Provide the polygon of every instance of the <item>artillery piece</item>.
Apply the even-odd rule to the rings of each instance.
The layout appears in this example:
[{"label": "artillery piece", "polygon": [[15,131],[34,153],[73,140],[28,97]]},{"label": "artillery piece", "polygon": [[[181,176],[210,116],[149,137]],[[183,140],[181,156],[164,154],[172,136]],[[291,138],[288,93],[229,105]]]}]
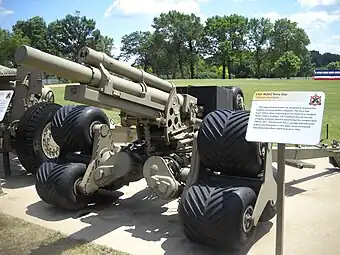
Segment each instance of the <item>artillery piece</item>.
[{"label": "artillery piece", "polygon": [[[65,99],[85,105],[70,105],[60,108],[55,114],[51,124],[52,136],[60,148],[59,157],[41,164],[36,176],[36,189],[42,200],[49,204],[66,209],[80,209],[93,202],[101,190],[117,190],[131,182],[145,178],[147,185],[160,199],[171,200],[181,197],[178,209],[180,220],[185,235],[192,241],[216,247],[238,248],[251,242],[259,221],[268,221],[276,215],[275,201],[258,196],[265,185],[264,178],[270,178],[266,185],[275,183],[275,172],[272,167],[272,162],[277,160],[266,144],[250,143],[245,140],[249,114],[244,108],[242,91],[236,87],[198,87],[194,86],[178,88],[172,83],[113,59],[105,54],[86,47],[82,48],[79,53],[79,64],[43,52],[28,46],[22,46],[17,50],[15,58],[18,64],[33,67],[80,84],[65,86]],[[120,109],[121,126],[128,131],[135,127],[136,139],[123,145],[116,143],[118,135],[115,124],[111,122],[104,112],[97,107],[108,109]],[[339,148],[323,149],[322,153],[316,154],[314,149],[301,149],[288,150],[287,158],[297,158],[330,157],[338,162]]]},{"label": "artillery piece", "polygon": [[54,94],[51,89],[42,85],[42,71],[32,68],[21,66],[17,69],[0,66],[0,98],[1,102],[0,121],[0,151],[3,155],[3,159],[5,176],[11,175],[9,159],[9,152],[16,153],[20,162],[28,172],[35,173],[41,164],[43,162],[49,158],[58,156],[59,149],[57,145],[50,139],[49,132],[50,121],[58,107],[54,102]]}]

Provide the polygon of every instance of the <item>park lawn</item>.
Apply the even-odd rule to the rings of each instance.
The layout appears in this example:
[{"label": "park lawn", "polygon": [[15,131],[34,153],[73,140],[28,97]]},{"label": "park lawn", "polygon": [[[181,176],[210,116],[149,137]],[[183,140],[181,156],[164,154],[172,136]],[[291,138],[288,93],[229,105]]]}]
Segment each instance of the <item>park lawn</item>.
[{"label": "park lawn", "polygon": [[0,213],[0,254],[17,255],[33,254],[36,255],[128,255],[128,254],[111,249],[107,247],[90,243],[84,240],[78,240],[65,236],[60,233],[25,221],[11,216]]},{"label": "park lawn", "polygon": [[[185,86],[189,85],[204,86],[237,86],[241,88],[245,97],[245,102],[247,109],[250,109],[253,94],[257,91],[323,91],[326,95],[326,102],[324,114],[322,134],[322,138],[326,138],[326,124],[329,124],[329,138],[326,142],[330,142],[334,139],[340,139],[340,118],[339,114],[340,88],[340,81],[326,81],[304,80],[259,80],[237,79],[231,80],[175,80],[173,81],[176,86]],[[75,104],[72,102],[68,102],[63,99],[64,88],[53,88],[56,96],[56,102],[57,102],[63,105],[68,104]],[[115,111],[106,111],[109,116],[119,123],[119,115],[118,117],[119,110]]]}]

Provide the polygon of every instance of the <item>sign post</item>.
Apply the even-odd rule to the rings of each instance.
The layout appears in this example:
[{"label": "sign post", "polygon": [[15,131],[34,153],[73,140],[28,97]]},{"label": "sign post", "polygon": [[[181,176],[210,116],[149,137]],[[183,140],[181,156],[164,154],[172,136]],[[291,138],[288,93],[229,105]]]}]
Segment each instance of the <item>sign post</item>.
[{"label": "sign post", "polygon": [[[278,143],[278,158],[277,195],[277,201],[276,244],[275,255],[283,255],[284,229],[285,172],[285,148],[286,144],[317,145],[320,141],[324,108],[325,100],[325,94],[322,92],[310,92],[294,91],[286,92],[270,91],[268,92],[256,92],[253,98],[248,125],[247,129],[246,140],[250,142],[273,143]],[[258,198],[261,199],[261,191]]]},{"label": "sign post", "polygon": [[[4,91],[0,91],[0,122],[3,121],[4,117],[5,117],[6,113],[11,101],[14,91],[12,90],[2,90]],[[0,177],[0,196],[4,194],[3,193],[1,181],[1,175]],[[2,141],[0,141],[0,147],[2,147]],[[6,165],[5,167],[4,166],[6,172]]]}]

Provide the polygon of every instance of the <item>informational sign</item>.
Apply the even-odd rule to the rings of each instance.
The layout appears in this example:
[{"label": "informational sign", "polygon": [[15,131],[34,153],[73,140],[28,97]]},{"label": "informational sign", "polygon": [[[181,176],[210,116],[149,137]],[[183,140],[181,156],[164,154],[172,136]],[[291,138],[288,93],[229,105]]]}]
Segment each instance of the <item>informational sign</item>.
[{"label": "informational sign", "polygon": [[304,92],[300,91],[278,92],[257,92],[254,94],[246,136],[246,140],[250,142],[284,143],[288,144],[317,145],[320,141],[325,100],[325,94],[322,92]]},{"label": "informational sign", "polygon": [[7,110],[11,101],[14,91],[12,90],[0,90],[0,122],[3,121],[4,118]]}]

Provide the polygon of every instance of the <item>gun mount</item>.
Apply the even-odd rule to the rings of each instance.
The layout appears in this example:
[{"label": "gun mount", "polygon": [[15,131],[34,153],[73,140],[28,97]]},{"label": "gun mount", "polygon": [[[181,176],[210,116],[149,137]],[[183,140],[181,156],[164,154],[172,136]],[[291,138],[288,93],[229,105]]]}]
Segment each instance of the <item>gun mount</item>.
[{"label": "gun mount", "polygon": [[[212,246],[233,248],[249,244],[254,236],[254,227],[260,221],[268,221],[276,215],[276,204],[272,195],[263,197],[260,193],[264,186],[268,191],[275,186],[276,173],[272,167],[272,162],[276,160],[270,145],[246,142],[245,137],[250,113],[244,109],[244,94],[238,87],[197,86],[177,87],[172,83],[113,59],[105,54],[86,47],[82,48],[79,53],[79,64],[49,54],[27,46],[22,46],[17,50],[15,58],[18,64],[39,69],[80,84],[66,86],[64,98],[83,105],[68,105],[61,108],[55,113],[51,125],[52,136],[60,148],[59,156],[42,164],[36,176],[36,189],[42,200],[55,206],[75,210],[86,206],[95,200],[102,190],[117,190],[131,182],[145,178],[148,186],[162,199],[171,200],[181,197],[178,210],[181,223],[188,238]],[[303,159],[319,157],[330,157],[333,165],[339,164],[339,147],[315,149],[294,149],[289,151],[288,156]],[[117,144],[118,135],[115,124],[111,122],[104,112],[96,107],[120,110],[121,129],[128,131],[134,130],[137,137],[126,136],[125,144]]]}]

